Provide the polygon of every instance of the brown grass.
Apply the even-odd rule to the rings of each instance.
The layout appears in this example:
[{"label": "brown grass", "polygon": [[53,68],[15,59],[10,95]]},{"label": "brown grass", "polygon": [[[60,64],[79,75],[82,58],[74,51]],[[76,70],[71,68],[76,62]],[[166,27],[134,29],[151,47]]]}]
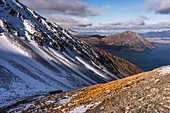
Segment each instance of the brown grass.
[{"label": "brown grass", "polygon": [[[66,105],[58,104],[57,103],[59,100],[60,99],[65,99],[65,96],[56,97],[56,95],[52,95],[46,98],[42,98],[35,101],[34,104],[35,105],[32,105],[25,110],[23,111],[25,112],[38,111],[36,112],[42,111],[46,108],[48,112],[54,112],[61,113],[63,109],[66,111],[70,108],[74,108],[78,103],[81,103],[86,105],[91,103],[91,102],[95,101],[95,97],[103,95],[108,93],[107,90],[112,91],[114,91],[121,88],[125,87],[130,86],[141,81],[142,79],[138,79],[138,78],[147,73],[144,73],[136,75],[133,76],[118,80],[114,81],[104,84],[99,84],[87,87],[82,88],[74,91],[68,92],[66,94],[62,94],[64,95],[71,96],[75,94],[78,94],[72,98],[74,99],[69,100],[71,101],[65,104]],[[117,96],[121,94],[117,94],[112,97],[104,98],[99,101],[103,102],[96,106],[98,107],[102,105],[107,102],[115,98],[115,96]],[[53,103],[45,104],[45,101],[54,99],[55,98],[59,98],[59,99],[55,100],[57,101]],[[58,109],[53,109],[57,107],[60,106],[60,108]],[[16,111],[20,110],[21,109],[17,109]],[[39,108],[35,108],[38,106],[39,106]]]},{"label": "brown grass", "polygon": [[[93,98],[99,96],[97,95],[101,95],[107,93],[107,90],[114,91],[121,88],[125,87],[130,86],[141,81],[142,80],[144,79],[137,79],[140,77],[145,74],[147,73],[143,73],[136,75],[122,79],[114,81],[104,84],[99,84],[87,87],[70,92],[69,92],[65,94],[70,96],[79,92],[83,92],[74,97],[72,101],[70,103],[74,104],[70,106],[69,107],[67,102],[67,106],[63,106],[62,108],[65,108],[70,107],[70,108],[77,105],[79,103],[86,102],[83,104],[87,104],[90,102],[87,100],[92,100]],[[109,98],[104,101],[108,100],[106,101],[108,101],[112,99],[114,97],[110,98]],[[100,103],[103,104],[103,103],[104,102]]]},{"label": "brown grass", "polygon": [[[97,98],[101,96],[102,95],[106,95],[108,94],[107,90],[112,91],[116,91],[114,90],[120,89],[124,87],[130,86],[143,80],[143,78],[139,78],[142,76],[146,74],[148,72],[144,73],[143,73],[136,75],[114,81],[103,84],[99,84],[87,87],[82,88],[74,91],[68,92],[62,95],[64,95],[64,96],[60,96],[52,95],[46,98],[42,98],[35,101],[33,106],[31,106],[25,110],[26,112],[35,111],[43,110],[43,109],[47,108],[48,111],[53,112],[58,112],[58,113],[62,112],[63,109],[65,109],[64,111],[68,110],[70,107],[71,109],[73,108],[80,103],[84,104],[86,105],[92,103],[90,102],[95,102],[95,98]],[[65,104],[66,105],[58,104],[56,103],[60,100],[58,99],[65,99],[65,95],[70,96],[75,95],[73,94],[78,94],[72,98],[74,99],[69,100],[71,101]],[[114,97],[110,96],[109,96],[106,98],[100,99],[101,103],[97,106],[99,106],[115,98],[116,95],[117,96],[120,94],[115,94]],[[46,104],[42,102],[46,102],[45,101],[55,99],[53,98],[58,98],[55,103]],[[40,106],[39,109],[35,109],[36,106]],[[58,109],[53,109],[57,107],[60,106],[60,108]]]}]

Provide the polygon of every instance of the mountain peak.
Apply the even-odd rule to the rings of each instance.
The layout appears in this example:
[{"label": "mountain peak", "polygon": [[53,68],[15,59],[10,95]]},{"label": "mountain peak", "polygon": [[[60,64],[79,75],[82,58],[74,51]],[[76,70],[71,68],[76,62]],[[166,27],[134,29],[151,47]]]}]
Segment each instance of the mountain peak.
[{"label": "mountain peak", "polygon": [[131,34],[133,33],[138,34],[132,31],[124,31],[123,33],[122,31],[122,35],[124,33],[128,33]]},{"label": "mountain peak", "polygon": [[112,47],[116,46],[120,48],[118,49],[124,50],[139,51],[141,51],[149,49],[155,49],[156,47],[150,43],[145,39],[143,37],[136,33],[131,31],[124,31],[126,32],[115,34],[116,35],[111,35],[104,38],[101,40],[103,41],[105,45],[114,46]]},{"label": "mountain peak", "polygon": [[5,82],[1,82],[0,87],[1,91],[6,93],[0,93],[0,107],[11,104],[24,99],[31,96],[35,95],[39,95],[50,92],[48,91],[59,90],[68,91],[77,89],[83,87],[99,83],[103,83],[139,73],[144,71],[127,61],[97,48],[82,41],[76,38],[68,32],[70,30],[64,29],[54,22],[48,22],[46,19],[39,15],[34,11],[28,8],[17,0],[1,0],[0,3],[0,80]]},{"label": "mountain peak", "polygon": [[119,34],[125,35],[128,35],[130,37],[134,36],[136,39],[137,37],[136,38],[135,35],[139,37],[140,36],[141,37],[138,33],[131,31],[126,31]]},{"label": "mountain peak", "polygon": [[126,32],[119,33],[112,35],[107,36],[105,37],[99,38],[95,37],[97,38],[85,37],[84,35],[84,39],[82,36],[80,39],[99,48],[109,51],[142,51],[150,49],[154,49],[157,48],[157,47],[153,45],[144,38],[138,34],[134,32],[130,31],[124,31]]}]

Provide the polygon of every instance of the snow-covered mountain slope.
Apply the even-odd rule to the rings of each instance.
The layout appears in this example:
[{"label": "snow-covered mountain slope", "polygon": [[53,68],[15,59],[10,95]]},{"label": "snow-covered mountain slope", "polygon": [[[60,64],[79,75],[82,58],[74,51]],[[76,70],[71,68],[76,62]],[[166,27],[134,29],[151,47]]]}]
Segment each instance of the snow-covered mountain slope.
[{"label": "snow-covered mountain slope", "polygon": [[77,39],[55,23],[53,22],[49,22],[45,19],[16,0],[0,0],[0,107],[14,103],[14,102],[19,101],[27,97],[35,95],[44,93],[50,91],[62,89],[64,91],[68,91],[95,84],[99,83],[103,83],[135,74],[142,72],[142,70],[136,66],[132,64],[127,61],[112,55],[104,51],[94,47],[84,42]]}]

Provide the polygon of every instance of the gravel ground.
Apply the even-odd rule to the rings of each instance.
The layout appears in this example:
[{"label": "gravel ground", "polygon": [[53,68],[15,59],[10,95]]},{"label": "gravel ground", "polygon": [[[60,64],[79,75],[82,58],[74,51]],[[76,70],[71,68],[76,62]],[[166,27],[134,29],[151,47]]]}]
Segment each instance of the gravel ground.
[{"label": "gravel ground", "polygon": [[116,95],[113,95],[113,99],[110,101],[108,101],[102,105],[95,108],[87,111],[89,113],[170,113],[170,90],[169,92],[170,86],[170,74],[164,75],[165,76],[160,76],[157,71],[155,71],[148,73],[141,77],[145,79],[134,85],[116,91]]}]

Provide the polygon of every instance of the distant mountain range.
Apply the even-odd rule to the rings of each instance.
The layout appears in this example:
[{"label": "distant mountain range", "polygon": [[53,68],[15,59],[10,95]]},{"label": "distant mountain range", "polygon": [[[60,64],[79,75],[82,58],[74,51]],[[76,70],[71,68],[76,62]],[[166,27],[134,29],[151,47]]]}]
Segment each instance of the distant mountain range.
[{"label": "distant mountain range", "polygon": [[128,31],[126,31],[122,33],[117,33],[117,34],[104,37],[100,36],[99,38],[98,34],[96,37],[92,36],[89,35],[89,37],[81,38],[80,39],[99,48],[109,51],[142,51],[150,49],[154,49],[158,47],[156,47],[149,42],[144,38],[138,34],[134,32]]},{"label": "distant mountain range", "polygon": [[142,33],[140,33],[138,34],[144,37],[145,38],[161,38],[170,37],[170,30],[168,31],[152,32]]}]

